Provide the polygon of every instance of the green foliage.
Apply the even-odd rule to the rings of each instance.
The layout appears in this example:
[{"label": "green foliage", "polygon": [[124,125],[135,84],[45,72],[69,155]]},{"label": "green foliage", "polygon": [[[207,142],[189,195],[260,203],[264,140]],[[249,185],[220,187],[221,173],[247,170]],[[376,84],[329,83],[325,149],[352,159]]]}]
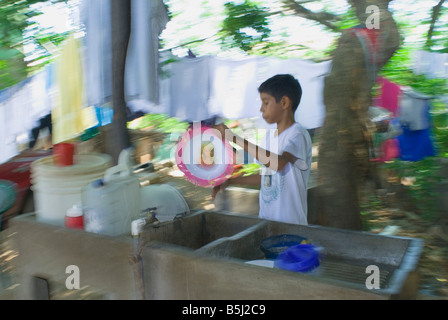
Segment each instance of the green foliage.
[{"label": "green foliage", "polygon": [[[24,60],[23,45],[31,40],[24,37],[24,30],[38,29],[37,26],[29,19],[42,14],[38,9],[32,9],[31,6],[39,3],[50,2],[54,3],[59,2],[66,2],[66,0],[0,0],[0,69],[1,73],[0,80],[0,90],[9,87],[22,81],[27,78],[28,74],[32,72],[34,68],[28,68]],[[56,47],[67,35],[55,34],[46,34],[42,31],[32,40],[39,44],[51,41]],[[51,55],[47,52],[47,56]]]},{"label": "green foliage", "polygon": [[261,43],[269,37],[271,31],[269,26],[267,9],[261,6],[257,3],[249,0],[245,0],[242,4],[235,4],[231,2],[225,3],[225,11],[227,16],[224,21],[220,32],[222,41],[224,46],[232,46],[236,45],[244,51],[248,52],[257,44]]},{"label": "green foliage", "polygon": [[407,86],[411,87],[417,91],[432,96],[438,96],[448,94],[448,86],[447,79],[429,79],[422,75],[415,74],[411,68],[411,57],[414,49],[409,47],[403,47],[398,50],[385,67],[381,70],[381,75],[388,78],[389,80],[402,86]]},{"label": "green foliage", "polygon": [[340,19],[336,22],[335,23],[339,28],[341,30],[352,28],[360,24],[353,9],[351,7],[350,9],[343,13],[339,15]]},{"label": "green foliage", "polygon": [[403,161],[397,159],[389,163],[383,164],[383,168],[394,171],[399,176],[400,180],[404,178],[411,179],[412,183],[405,186],[406,190],[410,193],[413,207],[417,208],[418,212],[417,213],[424,219],[428,221],[434,221],[438,216],[438,212],[437,199],[439,195],[437,189],[437,187],[443,178],[439,174],[441,167],[437,157],[429,157],[417,162]]},{"label": "green foliage", "polygon": [[24,55],[17,50],[12,48],[0,48],[0,90],[14,85],[26,79],[27,78],[26,65],[24,61]]},{"label": "green foliage", "polygon": [[260,172],[262,167],[260,164],[256,163],[251,163],[247,164],[242,165],[242,167],[234,173],[234,175],[238,175],[242,174],[244,177],[253,175],[261,173]]},{"label": "green foliage", "polygon": [[133,130],[144,129],[149,129],[147,128],[158,130],[164,133],[168,133],[183,132],[187,130],[189,125],[188,123],[179,120],[175,118],[171,118],[167,115],[163,114],[147,114],[142,117],[133,121],[128,124],[128,128]]}]

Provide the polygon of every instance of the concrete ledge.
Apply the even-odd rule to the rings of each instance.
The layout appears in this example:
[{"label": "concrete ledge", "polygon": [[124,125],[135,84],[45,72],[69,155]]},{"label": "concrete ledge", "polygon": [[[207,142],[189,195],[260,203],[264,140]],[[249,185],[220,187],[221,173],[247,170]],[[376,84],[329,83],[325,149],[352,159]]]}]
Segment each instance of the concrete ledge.
[{"label": "concrete ledge", "polygon": [[[259,190],[239,187],[228,187],[222,193],[218,193],[214,202],[216,212],[229,212],[241,214],[258,216],[259,212]],[[317,220],[317,195],[318,187],[315,186],[308,189],[307,199],[308,211],[308,224],[316,224]]]},{"label": "concrete ledge", "polygon": [[65,283],[70,274],[66,274],[66,267],[73,265],[79,266],[80,276],[80,286],[85,288],[87,286],[92,290],[96,290],[106,294],[109,299],[131,300],[136,298],[136,293],[133,268],[129,262],[129,258],[133,253],[133,243],[131,238],[116,238],[101,236],[83,231],[73,230],[42,223],[36,222],[34,214],[28,214],[11,220],[10,231],[15,239],[19,254],[17,258],[17,279],[20,285],[17,298],[28,300],[35,299],[33,284],[33,280],[36,276],[48,280],[50,284],[54,284],[54,288],[50,288],[50,295],[57,289],[60,296],[65,294],[69,295],[74,292],[65,288]]}]

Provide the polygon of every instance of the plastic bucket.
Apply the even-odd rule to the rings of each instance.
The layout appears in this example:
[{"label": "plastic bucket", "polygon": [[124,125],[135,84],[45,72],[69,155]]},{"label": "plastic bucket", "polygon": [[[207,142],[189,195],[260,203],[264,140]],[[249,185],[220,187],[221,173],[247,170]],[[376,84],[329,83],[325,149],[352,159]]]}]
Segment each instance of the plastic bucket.
[{"label": "plastic bucket", "polygon": [[71,143],[61,143],[54,145],[53,150],[54,164],[59,167],[72,166],[74,163],[74,157],[75,145]]},{"label": "plastic bucket", "polygon": [[76,155],[73,166],[60,167],[55,164],[52,156],[40,159],[32,163],[31,167],[32,187],[37,221],[60,226],[65,226],[65,219],[67,211],[75,205],[82,204],[82,190],[85,186],[98,179],[104,176],[106,170],[112,166],[112,159],[109,155],[101,154],[88,154],[84,155]]},{"label": "plastic bucket", "polygon": [[52,177],[45,176],[32,174],[31,177],[31,181],[34,186],[39,186],[39,188],[54,188],[56,182],[58,187],[66,188],[70,188],[83,187],[86,185],[86,181],[90,182],[99,179],[103,177],[102,171],[95,173],[90,173],[83,175],[76,175],[72,177],[60,176],[61,177],[56,176]]}]

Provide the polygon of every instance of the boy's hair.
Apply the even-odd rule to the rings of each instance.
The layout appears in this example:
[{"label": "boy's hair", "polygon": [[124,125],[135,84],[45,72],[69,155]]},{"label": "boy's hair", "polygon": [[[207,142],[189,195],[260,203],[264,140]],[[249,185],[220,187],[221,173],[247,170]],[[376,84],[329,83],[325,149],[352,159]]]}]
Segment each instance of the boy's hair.
[{"label": "boy's hair", "polygon": [[259,93],[266,93],[274,97],[278,104],[285,95],[291,100],[292,104],[292,109],[293,113],[295,113],[301,101],[302,95],[302,88],[298,80],[291,75],[287,74],[281,74],[273,77],[265,81],[258,89]]}]

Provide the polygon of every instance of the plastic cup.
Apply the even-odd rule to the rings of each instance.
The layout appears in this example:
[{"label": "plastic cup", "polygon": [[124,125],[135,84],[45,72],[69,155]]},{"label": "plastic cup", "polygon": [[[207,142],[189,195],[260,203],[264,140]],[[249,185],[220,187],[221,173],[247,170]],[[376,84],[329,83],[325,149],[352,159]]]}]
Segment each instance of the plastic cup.
[{"label": "plastic cup", "polygon": [[74,164],[74,153],[75,145],[72,143],[59,143],[54,146],[53,151],[54,163],[55,165],[60,167],[71,166]]}]

